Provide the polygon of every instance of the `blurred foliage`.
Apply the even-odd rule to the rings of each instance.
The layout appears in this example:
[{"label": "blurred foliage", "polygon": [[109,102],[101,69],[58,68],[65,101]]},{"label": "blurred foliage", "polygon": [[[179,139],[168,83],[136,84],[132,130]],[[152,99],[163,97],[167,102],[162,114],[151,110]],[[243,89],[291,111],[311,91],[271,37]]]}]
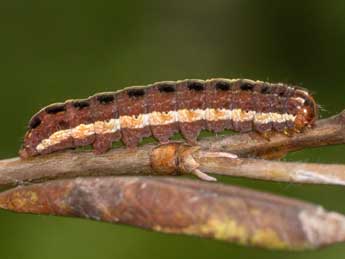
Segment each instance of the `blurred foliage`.
[{"label": "blurred foliage", "polygon": [[[115,90],[129,85],[146,84],[161,80],[174,80],[188,78],[209,78],[213,77],[246,78],[297,83],[311,89],[323,108],[322,115],[328,116],[342,110],[345,106],[345,80],[343,75],[345,55],[345,1],[266,1],[233,0],[139,1],[37,1],[1,1],[0,10],[1,93],[0,114],[2,119],[0,158],[15,156],[31,115],[46,104],[72,98],[85,97],[99,91]],[[268,251],[190,237],[167,235],[150,232],[125,226],[107,224],[83,220],[42,216],[22,215],[0,211],[0,258],[151,258],[266,258],[338,258],[345,253],[345,244],[335,246],[319,251],[297,253]],[[321,204],[329,209],[345,213],[341,198],[345,190],[339,187],[314,186],[256,181],[222,177],[221,181],[229,183],[303,199]],[[341,146],[302,151],[291,155],[286,159],[293,160],[332,163],[345,163],[344,156],[345,147]]]}]

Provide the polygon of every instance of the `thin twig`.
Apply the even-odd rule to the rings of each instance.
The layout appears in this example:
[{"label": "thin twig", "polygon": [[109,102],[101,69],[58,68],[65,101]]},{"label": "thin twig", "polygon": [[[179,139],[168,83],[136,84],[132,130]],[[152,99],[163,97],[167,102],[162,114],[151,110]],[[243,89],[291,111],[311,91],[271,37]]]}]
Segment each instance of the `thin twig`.
[{"label": "thin twig", "polygon": [[[79,176],[112,175],[138,175],[159,174],[170,175],[193,172],[201,177],[201,173],[212,173],[245,177],[268,180],[307,183],[337,184],[345,185],[345,165],[329,165],[302,163],[291,163],[249,159],[243,158],[235,159],[230,152],[245,157],[279,157],[289,152],[304,148],[336,144],[341,144],[345,142],[345,110],[343,112],[333,117],[318,121],[314,127],[291,137],[280,134],[272,134],[270,142],[254,133],[233,135],[220,138],[216,136],[200,140],[201,150],[197,147],[191,147],[181,144],[173,144],[162,146],[146,145],[135,150],[129,150],[125,148],[114,149],[102,155],[95,155],[89,151],[68,151],[32,158],[34,159],[21,160],[17,158],[0,161],[0,187],[17,185],[22,183],[61,178],[71,178]],[[177,166],[176,161],[180,161]]]},{"label": "thin twig", "polygon": [[200,160],[196,160],[200,162],[200,168],[203,172],[207,172],[215,174],[232,176],[243,177],[254,179],[266,180],[282,182],[308,183],[319,184],[345,185],[345,165],[328,164],[308,163],[292,162],[270,161],[258,159],[231,159],[219,157],[220,158],[209,158],[205,156]]},{"label": "thin twig", "polygon": [[[201,140],[199,146],[190,146],[183,143],[172,143],[164,145],[146,145],[135,150],[130,150],[123,148],[112,150],[102,155],[95,155],[91,152],[66,151],[24,160],[16,158],[0,161],[0,187],[5,187],[40,181],[45,183],[22,186],[0,193],[0,207],[12,211],[67,216],[75,216],[110,222],[117,222],[169,233],[188,234],[274,249],[303,249],[314,248],[345,241],[345,216],[332,212],[326,212],[320,207],[294,200],[233,187],[183,179],[137,177],[150,174],[171,175],[192,173],[205,180],[215,180],[205,173],[211,173],[278,181],[345,185],[345,165],[330,165],[282,162],[263,160],[257,158],[279,158],[290,152],[304,148],[345,143],[345,111],[338,115],[317,122],[315,126],[291,137],[280,134],[273,134],[269,141],[254,133],[234,135],[220,138],[215,136]],[[130,177],[98,177],[76,178],[80,176],[106,176],[137,175]],[[73,179],[51,180],[60,178],[75,178]]]},{"label": "thin twig", "polygon": [[297,133],[290,137],[279,133],[273,133],[268,140],[256,133],[239,134],[220,138],[211,137],[200,141],[200,145],[209,149],[214,149],[220,151],[232,152],[242,157],[280,158],[284,156],[289,152],[296,151],[307,148],[341,144],[345,144],[345,110],[334,116],[324,119],[316,121],[316,125],[314,127],[305,129],[302,133]]}]

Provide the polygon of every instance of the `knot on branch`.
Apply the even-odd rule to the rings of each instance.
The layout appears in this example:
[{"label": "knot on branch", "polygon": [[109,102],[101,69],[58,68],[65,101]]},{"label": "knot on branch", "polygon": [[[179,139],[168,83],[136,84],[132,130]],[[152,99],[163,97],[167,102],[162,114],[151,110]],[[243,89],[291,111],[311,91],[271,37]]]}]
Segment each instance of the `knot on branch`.
[{"label": "knot on branch", "polygon": [[189,174],[194,174],[199,178],[203,180],[210,181],[216,181],[216,178],[212,177],[205,173],[200,170],[200,159],[205,158],[211,158],[215,159],[220,158],[224,158],[228,159],[228,162],[234,159],[238,161],[237,155],[230,153],[219,152],[201,151],[201,146],[191,146],[184,143],[171,143],[169,144],[164,144],[157,147],[152,150],[150,157],[151,166],[155,173],[164,175]]},{"label": "knot on branch", "polygon": [[152,151],[150,155],[150,160],[152,169],[158,174],[165,175],[179,175],[193,172],[195,170],[199,167],[199,164],[192,155],[196,152],[200,150],[200,146],[191,146],[187,144],[183,143],[170,143],[157,146]]}]

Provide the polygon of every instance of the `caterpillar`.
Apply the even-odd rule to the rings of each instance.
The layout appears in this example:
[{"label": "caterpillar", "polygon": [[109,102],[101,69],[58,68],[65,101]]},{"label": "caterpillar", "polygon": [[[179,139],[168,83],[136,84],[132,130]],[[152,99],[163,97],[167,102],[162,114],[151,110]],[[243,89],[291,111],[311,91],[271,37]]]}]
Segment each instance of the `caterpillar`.
[{"label": "caterpillar", "polygon": [[142,138],[152,136],[161,143],[166,143],[172,135],[179,132],[188,143],[195,143],[201,130],[220,132],[226,129],[242,132],[256,131],[262,133],[273,131],[280,132],[285,132],[289,130],[299,131],[308,126],[312,126],[318,115],[318,108],[316,102],[306,89],[296,86],[290,86],[280,83],[275,84],[271,83],[246,79],[211,79],[207,80],[188,79],[180,81],[171,81],[157,82],[147,86],[133,86],[114,92],[98,93],[86,99],[68,100],[63,103],[52,104],[42,109],[31,118],[24,140],[23,145],[19,153],[21,158],[25,158],[71,148],[88,145],[92,145],[95,153],[100,154],[111,148],[113,142],[121,140],[129,148],[137,147]]}]

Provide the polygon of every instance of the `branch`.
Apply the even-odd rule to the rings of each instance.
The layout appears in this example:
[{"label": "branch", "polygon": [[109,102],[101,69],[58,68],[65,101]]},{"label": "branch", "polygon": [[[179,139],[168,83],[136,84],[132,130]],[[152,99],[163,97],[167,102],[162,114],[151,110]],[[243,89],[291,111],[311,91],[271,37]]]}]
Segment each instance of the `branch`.
[{"label": "branch", "polygon": [[21,160],[17,158],[0,161],[0,187],[13,186],[23,183],[42,181],[60,178],[71,178],[79,176],[138,175],[161,174],[165,175],[188,174],[192,172],[200,176],[200,172],[246,177],[267,180],[306,183],[338,184],[345,185],[345,165],[329,165],[306,163],[296,163],[278,162],[245,158],[234,158],[229,151],[242,157],[259,157],[266,158],[279,157],[289,152],[304,148],[336,144],[343,144],[345,140],[345,110],[336,116],[318,121],[314,127],[291,137],[280,134],[273,134],[269,141],[255,133],[241,134],[223,137],[212,137],[200,140],[201,150],[197,147],[191,147],[181,143],[174,143],[160,146],[154,145],[146,145],[133,150],[122,148],[114,149],[102,155],[95,155],[89,151],[68,151],[41,156],[25,160]]},{"label": "branch", "polygon": [[294,135],[290,137],[279,133],[273,133],[268,140],[254,132],[243,134],[238,134],[221,138],[210,138],[199,141],[202,147],[234,153],[242,157],[280,158],[284,156],[289,152],[301,150],[307,148],[318,147],[345,143],[345,110],[340,113],[332,117],[316,121],[315,127],[305,129],[302,133]]},{"label": "branch", "polygon": [[[91,152],[68,151],[22,160],[15,158],[0,161],[0,187],[8,187],[30,182],[45,182],[26,186],[22,186],[0,193],[0,207],[18,212],[24,212],[65,216],[75,216],[110,222],[117,222],[169,233],[188,234],[274,249],[291,249],[296,250],[314,248],[345,241],[345,216],[332,212],[326,212],[320,207],[299,201],[234,187],[181,179],[150,177],[141,177],[137,175],[175,175],[192,173],[203,179],[212,180],[206,173],[210,173],[245,177],[268,180],[307,183],[340,184],[345,186],[345,165],[332,165],[280,162],[249,158],[278,158],[290,152],[304,148],[345,143],[345,111],[336,116],[318,121],[314,127],[291,137],[280,134],[272,134],[269,141],[255,133],[234,135],[219,138],[215,136],[199,141],[200,146],[192,146],[182,143],[173,143],[162,145],[146,145],[133,150],[122,148],[112,150],[102,155],[95,155]],[[135,175],[135,177],[108,177],[110,176]],[[76,178],[80,176],[109,176],[99,177]]]},{"label": "branch", "polygon": [[47,214],[78,217],[114,223],[127,224],[162,232],[191,235],[210,238],[273,249],[281,249],[296,250],[316,248],[345,240],[345,217],[337,213],[327,212],[318,206],[288,198],[283,198],[242,188],[189,180],[157,177],[90,177],[65,180],[57,180],[44,183],[18,187],[5,192],[0,193],[0,207],[11,211],[39,214]]}]

